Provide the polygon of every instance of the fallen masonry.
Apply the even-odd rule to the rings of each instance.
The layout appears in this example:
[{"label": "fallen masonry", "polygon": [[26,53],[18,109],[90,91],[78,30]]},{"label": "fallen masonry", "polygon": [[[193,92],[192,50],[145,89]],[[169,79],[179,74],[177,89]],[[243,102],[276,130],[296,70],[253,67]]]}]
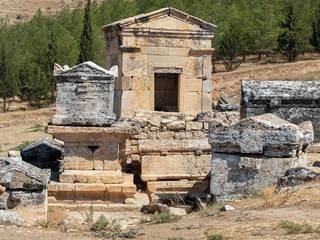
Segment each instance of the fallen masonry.
[{"label": "fallen masonry", "polygon": [[29,213],[29,218],[23,219],[28,223],[46,219],[47,209],[47,191],[50,178],[50,170],[43,170],[21,160],[10,158],[0,158],[0,209],[5,210],[9,209],[18,213],[22,211]]},{"label": "fallen masonry", "polygon": [[314,128],[314,138],[317,143],[320,139],[320,82],[316,81],[242,81],[241,90],[241,110],[240,112],[241,118],[256,116],[267,113],[271,113],[279,117],[295,124],[299,124],[305,121],[311,121]]},{"label": "fallen masonry", "polygon": [[226,126],[220,121],[212,121],[209,126],[209,143],[211,144],[212,156],[210,193],[214,194],[217,200],[226,200],[232,198],[239,198],[250,194],[254,194],[257,190],[268,187],[271,184],[277,183],[278,178],[284,174],[287,169],[300,166],[306,166],[307,160],[306,155],[306,151],[310,143],[313,140],[311,135],[294,124],[290,123],[271,114],[266,114],[254,117],[246,118],[234,124]]}]

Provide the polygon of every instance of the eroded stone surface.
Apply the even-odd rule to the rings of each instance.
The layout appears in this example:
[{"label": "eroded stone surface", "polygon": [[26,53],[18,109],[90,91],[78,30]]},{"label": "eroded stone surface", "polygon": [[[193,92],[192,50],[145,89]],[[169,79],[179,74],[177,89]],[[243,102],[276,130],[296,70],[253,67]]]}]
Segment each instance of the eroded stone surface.
[{"label": "eroded stone surface", "polygon": [[242,81],[241,118],[250,117],[266,113],[271,113],[277,116],[295,124],[299,124],[305,121],[311,121],[314,128],[315,138],[316,142],[320,140],[320,123],[319,119],[320,113],[320,104],[319,100],[320,96],[320,82],[314,81]]},{"label": "eroded stone surface", "polygon": [[72,68],[55,73],[55,77],[57,82],[56,115],[52,118],[52,123],[56,125],[75,125],[98,126],[109,126],[115,121],[115,115],[113,111],[114,95],[114,81],[117,76],[114,72],[108,71],[89,61],[80,64]]},{"label": "eroded stone surface", "polygon": [[270,157],[295,157],[299,151],[304,151],[309,145],[312,140],[312,135],[301,129],[296,125],[279,118],[271,114],[266,114],[258,116],[243,119],[237,123],[226,127],[221,121],[210,122],[210,127],[209,142],[212,146],[212,152],[231,153],[254,154]]}]

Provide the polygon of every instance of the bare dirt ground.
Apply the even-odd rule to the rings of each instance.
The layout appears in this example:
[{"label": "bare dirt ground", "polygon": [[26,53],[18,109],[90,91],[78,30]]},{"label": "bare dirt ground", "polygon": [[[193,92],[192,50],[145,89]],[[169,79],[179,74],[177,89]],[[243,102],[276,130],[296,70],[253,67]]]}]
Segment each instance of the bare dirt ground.
[{"label": "bare dirt ground", "polygon": [[[205,231],[209,234],[219,234],[223,236],[223,239],[290,239],[320,239],[320,189],[311,185],[307,188],[298,190],[290,194],[286,193],[274,194],[273,192],[274,188],[266,189],[262,197],[238,201],[234,201],[227,203],[236,209],[228,212],[220,212],[221,203],[200,212],[194,212],[188,215],[184,216],[176,222],[163,223],[159,224],[149,222],[145,223],[140,223],[141,218],[149,219],[151,215],[138,212],[95,212],[95,220],[101,214],[105,215],[109,221],[116,219],[119,224],[124,227],[123,233],[135,228],[138,232],[135,238],[144,240],[155,239],[212,239],[205,236]],[[70,239],[84,240],[85,239],[100,239],[93,231],[90,231],[91,224],[84,223],[84,217],[80,212],[64,211],[56,209],[51,209],[48,214],[48,221],[46,225],[42,223],[31,227],[20,227],[0,225],[0,233],[1,239],[35,239],[44,238],[47,240]],[[280,223],[286,220],[298,224],[303,227],[309,226],[309,230],[303,233],[298,231],[290,233],[290,229],[281,227]],[[75,220],[74,224],[67,228],[56,225],[67,216],[71,216]]]}]

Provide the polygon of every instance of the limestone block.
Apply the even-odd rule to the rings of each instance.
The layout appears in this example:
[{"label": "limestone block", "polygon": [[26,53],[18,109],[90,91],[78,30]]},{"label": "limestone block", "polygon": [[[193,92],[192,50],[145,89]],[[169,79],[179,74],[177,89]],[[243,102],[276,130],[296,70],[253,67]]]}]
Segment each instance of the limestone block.
[{"label": "limestone block", "polygon": [[123,91],[122,94],[122,102],[127,104],[122,104],[122,109],[121,116],[124,117],[129,116],[133,116],[136,109],[144,109],[149,110],[151,109],[150,100],[150,96],[151,98],[150,92],[146,91]]},{"label": "limestone block", "polygon": [[172,155],[168,156],[150,155],[143,155],[141,162],[141,179],[146,182],[159,180],[162,179],[190,179],[205,178],[210,171],[211,155],[203,155],[199,156],[191,155]]},{"label": "limestone block", "polygon": [[147,134],[145,133],[139,133],[141,134],[131,136],[131,139],[135,139],[139,140],[146,139],[147,138]]},{"label": "limestone block", "polygon": [[105,200],[106,198],[105,188],[105,184],[99,183],[90,184],[86,183],[87,184],[81,183],[76,183],[75,186],[75,197],[80,200],[93,200],[91,199],[100,200]]},{"label": "limestone block", "polygon": [[306,154],[291,158],[270,158],[261,156],[243,155],[216,153],[212,153],[212,165],[211,174],[210,193],[215,195],[218,200],[226,200],[230,198],[237,198],[249,195],[250,193],[254,193],[258,190],[265,188],[277,182],[279,177],[283,175],[287,169],[299,166],[305,166],[307,162]]},{"label": "limestone block", "polygon": [[184,121],[173,121],[171,122],[167,124],[166,123],[166,127],[169,131],[170,130],[174,131],[185,130],[186,124]]},{"label": "limestone block", "polygon": [[157,137],[157,133],[155,132],[150,132],[148,133],[147,134],[147,139],[156,139]]},{"label": "limestone block", "polygon": [[134,180],[134,176],[133,174],[123,173],[122,176],[122,182],[125,183],[130,183],[132,184]]},{"label": "limestone block", "polygon": [[121,79],[121,81],[118,81],[115,83],[120,82],[119,85],[119,86],[118,88],[116,83],[116,89],[119,90],[131,90],[132,88],[132,77],[130,76],[122,76]]},{"label": "limestone block", "polygon": [[168,54],[169,48],[165,47],[142,47],[141,49],[141,53],[147,55],[158,55],[167,56],[169,53]]},{"label": "limestone block", "polygon": [[193,134],[193,138],[196,139],[207,139],[208,138],[208,134],[201,131],[196,131],[191,134]]},{"label": "limestone block", "polygon": [[174,136],[174,132],[172,131],[167,131],[165,132],[158,132],[157,134],[157,138],[160,139],[172,139]]},{"label": "limestone block", "polygon": [[122,181],[122,174],[119,170],[97,171],[74,170],[66,170],[59,176],[59,180],[60,182],[69,183],[104,183],[108,184],[115,183],[121,183]]},{"label": "limestone block", "polygon": [[119,156],[119,151],[118,144],[116,143],[111,143],[105,146],[101,146],[94,150],[93,155],[94,165],[94,169],[97,170],[114,170],[121,169],[119,163],[118,164]]},{"label": "limestone block", "polygon": [[175,132],[174,139],[192,139],[193,137],[192,133],[190,132]]},{"label": "limestone block", "polygon": [[179,216],[182,216],[187,214],[186,210],[185,208],[181,208],[173,207],[163,204],[154,204],[158,207],[159,207],[161,213],[172,214]]},{"label": "limestone block", "polygon": [[190,92],[201,92],[202,90],[202,80],[200,79],[188,79],[187,82],[187,90]]},{"label": "limestone block", "polygon": [[145,76],[141,77],[132,77],[132,91],[149,91],[150,89],[150,81],[149,77]]},{"label": "limestone block", "polygon": [[69,170],[92,170],[93,168],[93,154],[91,149],[87,147],[83,146],[75,146],[73,147],[65,146],[64,165],[64,169]]},{"label": "limestone block", "polygon": [[296,125],[292,124],[271,114],[265,114],[259,116],[243,119],[237,123],[229,126],[226,126],[219,121],[210,123],[209,142],[212,146],[212,151],[215,152],[253,154],[261,155],[271,157],[293,157],[297,155],[297,150],[305,151],[305,150],[311,141],[311,135],[308,133],[302,130]]},{"label": "limestone block", "polygon": [[163,194],[168,193],[175,194],[180,193],[178,194],[195,193],[204,193],[208,192],[209,188],[209,180],[205,179],[205,180],[175,181],[162,181],[148,182],[147,185],[147,192],[150,194]]},{"label": "limestone block", "polygon": [[159,127],[160,129],[161,125],[161,118],[156,116],[149,118],[148,119],[148,124],[149,122],[152,126]]},{"label": "limestone block", "polygon": [[140,155],[136,154],[132,154],[131,157],[132,161],[140,161]]},{"label": "limestone block", "polygon": [[75,198],[75,184],[73,183],[64,183],[50,182],[50,183],[48,187],[48,194],[49,196],[53,196],[57,199],[55,200],[65,200],[63,199],[74,200]]},{"label": "limestone block", "polygon": [[210,151],[210,145],[207,141],[207,139],[181,139],[183,140],[175,139],[151,139],[153,140],[146,139],[148,140],[143,140],[139,141],[139,153],[158,152],[168,151],[169,152],[196,151],[194,150]]},{"label": "limestone block", "polygon": [[[189,79],[190,78],[195,80],[199,77],[198,76],[202,75],[203,70],[204,66],[203,65],[203,61],[201,57],[191,56],[189,56],[187,62],[186,73],[186,77],[187,75]],[[198,79],[201,81],[199,81],[200,85],[202,84],[202,80]],[[202,86],[199,87],[201,87],[200,90],[201,91]],[[188,82],[189,84],[189,81]]]},{"label": "limestone block", "polygon": [[187,122],[186,125],[186,131],[198,131],[202,129],[203,127],[203,123],[201,122]]},{"label": "limestone block", "polygon": [[123,56],[123,75],[128,76],[146,76],[147,74],[147,55],[138,54],[130,53],[124,53]]},{"label": "limestone block", "polygon": [[188,58],[187,56],[183,57],[177,56],[164,56],[150,55],[152,56],[148,56],[148,64],[151,68],[156,67],[164,67],[168,68],[170,67],[185,66],[187,62]]}]

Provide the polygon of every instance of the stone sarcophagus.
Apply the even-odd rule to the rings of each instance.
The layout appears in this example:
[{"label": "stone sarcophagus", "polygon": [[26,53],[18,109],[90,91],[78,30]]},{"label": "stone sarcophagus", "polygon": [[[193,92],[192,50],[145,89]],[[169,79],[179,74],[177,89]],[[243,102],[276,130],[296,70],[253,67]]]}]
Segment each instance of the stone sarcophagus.
[{"label": "stone sarcophagus", "polygon": [[219,200],[224,200],[232,198],[237,198],[253,194],[259,190],[277,182],[278,178],[284,174],[287,169],[300,166],[306,166],[307,161],[306,154],[306,150],[312,140],[312,135],[303,130],[297,125],[290,123],[271,114],[265,114],[259,116],[242,119],[237,123],[227,126],[218,121],[211,122],[209,126],[209,143],[211,144],[212,152],[211,178],[210,191]]},{"label": "stone sarcophagus", "polygon": [[320,142],[320,82],[314,81],[243,81],[241,87],[242,96],[241,101],[241,109],[240,114],[241,118],[256,116],[266,113],[271,113],[279,117],[295,124],[300,124],[305,121],[311,121],[314,128],[314,137],[316,142]]},{"label": "stone sarcophagus", "polygon": [[103,201],[122,202],[127,198],[132,198],[136,192],[136,187],[133,183],[133,174],[126,173],[126,141],[129,137],[140,133],[141,128],[132,124],[123,122],[114,123],[115,117],[113,110],[114,86],[114,82],[117,75],[117,67],[113,67],[110,71],[104,69],[91,62],[85,62],[65,71],[61,70],[55,73],[57,84],[57,100],[56,104],[57,112],[52,121],[52,124],[47,126],[46,131],[51,134],[56,138],[64,142],[64,169],[57,182],[52,181],[49,186],[48,193],[52,202],[64,200],[91,201]]},{"label": "stone sarcophagus", "polygon": [[57,112],[51,122],[55,125],[69,125],[92,126],[109,126],[115,121],[115,115],[113,111],[114,99],[114,83],[117,76],[117,66],[111,68],[111,72],[104,69],[92,62],[88,61],[80,64],[72,68],[63,70],[58,67],[54,74],[57,84],[57,91],[56,108]]}]

